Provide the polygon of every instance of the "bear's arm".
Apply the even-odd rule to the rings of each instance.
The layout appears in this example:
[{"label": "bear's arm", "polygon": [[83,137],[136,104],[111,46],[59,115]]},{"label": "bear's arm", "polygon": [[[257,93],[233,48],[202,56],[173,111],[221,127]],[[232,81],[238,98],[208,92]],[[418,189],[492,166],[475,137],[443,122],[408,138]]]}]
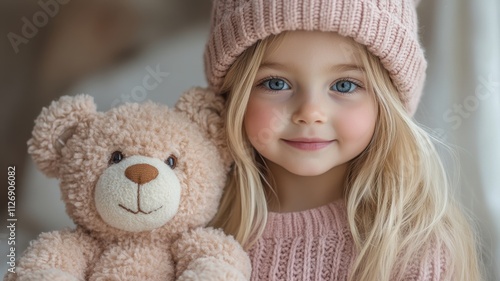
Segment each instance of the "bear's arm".
[{"label": "bear's arm", "polygon": [[183,234],[173,245],[172,250],[174,259],[176,263],[176,274],[179,280],[249,280],[251,272],[251,265],[249,257],[238,242],[231,236],[226,235],[222,230],[217,229],[200,227]]},{"label": "bear's arm", "polygon": [[32,241],[20,260],[19,261],[14,274],[10,273],[6,275],[4,280],[37,280],[41,281],[48,280],[84,280],[88,269],[91,265],[100,251],[97,242],[80,229],[72,230],[66,230],[49,232],[40,234],[36,240]]}]

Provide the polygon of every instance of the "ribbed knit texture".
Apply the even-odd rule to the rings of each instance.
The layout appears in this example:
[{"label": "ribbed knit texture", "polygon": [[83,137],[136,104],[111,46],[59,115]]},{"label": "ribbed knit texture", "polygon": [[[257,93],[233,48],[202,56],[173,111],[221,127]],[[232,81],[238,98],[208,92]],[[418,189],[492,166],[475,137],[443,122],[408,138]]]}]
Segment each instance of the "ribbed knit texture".
[{"label": "ribbed knit texture", "polygon": [[[291,281],[296,280],[347,280],[348,272],[356,257],[356,249],[348,226],[346,208],[344,201],[340,200],[318,208],[300,212],[290,213],[269,213],[266,227],[262,237],[258,241],[249,251],[252,264],[252,281],[281,280]],[[436,281],[441,279],[446,269],[446,256],[441,246],[430,247],[427,252],[419,252],[404,273],[404,280],[421,281]]]},{"label": "ribbed knit texture", "polygon": [[259,40],[284,31],[303,30],[313,30],[337,32],[341,35],[351,37],[357,42],[367,46],[369,51],[378,57],[383,65],[388,71],[408,112],[414,114],[422,92],[427,64],[419,42],[417,17],[415,7],[419,1],[413,0],[215,0],[213,5],[211,30],[204,54],[206,76],[209,84],[215,91],[219,91],[223,80],[230,66],[243,51]]}]

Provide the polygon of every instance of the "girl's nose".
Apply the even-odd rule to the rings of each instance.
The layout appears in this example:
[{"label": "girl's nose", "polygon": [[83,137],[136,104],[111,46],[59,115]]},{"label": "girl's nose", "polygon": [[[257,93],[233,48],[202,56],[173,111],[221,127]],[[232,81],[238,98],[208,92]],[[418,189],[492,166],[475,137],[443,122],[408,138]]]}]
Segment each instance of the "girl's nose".
[{"label": "girl's nose", "polygon": [[321,124],[327,122],[327,114],[324,102],[321,101],[321,98],[317,97],[308,97],[301,100],[297,108],[292,115],[292,119],[293,123],[298,124],[310,125],[313,124]]}]

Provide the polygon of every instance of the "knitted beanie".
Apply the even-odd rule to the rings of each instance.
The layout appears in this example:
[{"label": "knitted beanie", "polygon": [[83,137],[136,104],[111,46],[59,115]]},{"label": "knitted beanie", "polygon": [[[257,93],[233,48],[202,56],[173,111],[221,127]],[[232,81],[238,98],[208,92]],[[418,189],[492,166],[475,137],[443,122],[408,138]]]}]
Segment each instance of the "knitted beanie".
[{"label": "knitted beanie", "polygon": [[393,83],[399,92],[401,100],[410,114],[415,112],[422,92],[427,64],[422,47],[419,42],[416,8],[419,0],[214,0],[213,4],[211,30],[204,54],[205,70],[209,86],[218,93],[227,71],[241,53],[259,40],[284,31],[303,30],[313,30],[335,32],[344,36],[351,37],[357,42],[366,46],[368,50],[379,58],[382,64],[388,71]]}]

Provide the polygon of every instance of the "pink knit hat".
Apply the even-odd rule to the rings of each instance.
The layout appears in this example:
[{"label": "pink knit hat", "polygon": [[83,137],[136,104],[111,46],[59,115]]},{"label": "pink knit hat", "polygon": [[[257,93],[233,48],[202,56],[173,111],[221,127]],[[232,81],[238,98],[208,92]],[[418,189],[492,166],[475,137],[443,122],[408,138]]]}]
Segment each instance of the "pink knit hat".
[{"label": "pink knit hat", "polygon": [[214,0],[213,5],[211,30],[204,56],[206,73],[209,84],[215,91],[219,91],[227,71],[238,56],[246,49],[258,41],[272,34],[278,34],[284,31],[303,30],[313,30],[337,32],[341,35],[351,37],[357,42],[367,46],[368,50],[378,57],[383,65],[387,69],[394,84],[398,90],[402,101],[411,115],[415,112],[422,92],[427,64],[422,48],[419,43],[416,7],[418,0]]}]

